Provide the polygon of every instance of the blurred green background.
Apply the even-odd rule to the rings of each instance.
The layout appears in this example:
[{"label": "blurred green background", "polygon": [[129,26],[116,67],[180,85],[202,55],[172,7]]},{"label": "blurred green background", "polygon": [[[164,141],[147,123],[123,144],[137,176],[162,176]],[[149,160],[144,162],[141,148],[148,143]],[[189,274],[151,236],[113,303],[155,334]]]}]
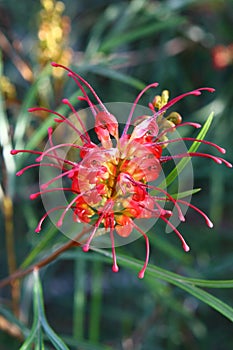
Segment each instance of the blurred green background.
[{"label": "blurred green background", "polygon": [[[155,81],[159,82],[158,92],[169,88],[172,98],[186,91],[205,86],[215,87],[216,93],[186,99],[175,106],[185,120],[204,123],[210,112],[214,111],[215,117],[206,138],[228,149],[226,158],[232,162],[233,104],[233,0],[186,0],[154,1],[144,0],[122,1],[66,0],[58,2],[50,0],[0,1],[1,98],[0,121],[0,181],[1,218],[0,253],[0,278],[4,278],[20,266],[26,267],[48,255],[67,240],[47,221],[40,235],[33,232],[43,212],[41,201],[31,203],[28,195],[38,189],[38,171],[31,171],[18,178],[14,175],[18,168],[33,163],[33,157],[19,157],[13,159],[9,154],[10,148],[43,148],[47,130],[52,120],[49,115],[29,114],[26,108],[39,105],[68,112],[60,104],[61,98],[73,96],[77,88],[65,75],[58,75],[49,67],[49,62],[56,61],[68,65],[90,82],[104,102],[133,102],[136,96],[145,85]],[[193,350],[228,350],[233,349],[232,322],[190,294],[167,282],[148,276],[142,281],[137,278],[136,272],[119,261],[120,269],[118,274],[111,273],[111,262],[96,252],[86,254],[77,248],[64,254],[40,271],[43,288],[45,308],[49,324],[63,340],[69,349],[178,350],[186,349]],[[206,228],[202,218],[189,209],[186,222],[178,227],[192,246],[189,254],[183,253],[175,234],[165,234],[163,224],[158,223],[150,233],[151,251],[150,263],[183,276],[206,279],[232,279],[233,261],[232,253],[233,241],[232,203],[233,199],[232,170],[205,159],[194,159],[195,187],[201,187],[202,191],[192,197],[192,202],[208,214],[215,225],[212,230]],[[19,349],[31,327],[33,318],[32,301],[33,284],[40,283],[30,276],[22,280],[20,285],[15,283],[0,290],[0,350]],[[143,260],[145,252],[144,242],[139,240],[116,251]],[[203,288],[227,304],[232,305],[232,289],[220,289]],[[56,349],[48,340],[49,334],[45,332],[45,349]],[[153,97],[153,92],[149,92],[140,102],[146,105]],[[208,150],[202,146],[202,151]]]}]

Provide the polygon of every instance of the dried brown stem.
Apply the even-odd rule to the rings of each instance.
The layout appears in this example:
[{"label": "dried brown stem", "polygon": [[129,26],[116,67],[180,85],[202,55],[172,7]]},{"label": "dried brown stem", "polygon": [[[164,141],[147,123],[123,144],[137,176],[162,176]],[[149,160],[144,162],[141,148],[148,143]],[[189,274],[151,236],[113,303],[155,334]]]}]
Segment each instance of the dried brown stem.
[{"label": "dried brown stem", "polygon": [[15,65],[20,74],[22,75],[24,79],[30,82],[34,81],[33,80],[33,73],[31,69],[27,63],[22,59],[16,51],[14,47],[12,46],[10,42],[7,38],[3,33],[4,32],[0,32],[0,46],[5,53],[10,57],[12,61]]},{"label": "dried brown stem", "polygon": [[[5,230],[6,246],[7,254],[8,270],[10,275],[14,274],[16,270],[17,266],[16,262],[15,249],[14,237],[13,226],[13,206],[11,198],[8,196],[4,196],[3,199],[3,208],[5,224]],[[19,300],[20,290],[19,281],[15,280],[17,281],[12,281],[11,286],[11,290],[13,309],[15,315],[17,316],[19,312]]]},{"label": "dried brown stem", "polygon": [[[30,273],[35,269],[39,269],[47,265],[53,261],[60,255],[71,248],[75,246],[80,246],[84,243],[82,242],[78,242],[75,240],[70,240],[50,255],[49,256],[34,264],[23,270],[19,269],[13,273],[9,276],[5,278],[0,281],[0,288],[1,288],[9,284],[11,284],[15,281],[24,277]],[[91,229],[89,228],[84,228],[80,234],[75,238],[78,239],[81,237]]]},{"label": "dried brown stem", "polygon": [[4,317],[5,316],[0,315],[0,329],[5,332],[6,332],[11,336],[17,338],[21,341],[24,339],[23,335],[19,327],[16,325],[12,323]]}]

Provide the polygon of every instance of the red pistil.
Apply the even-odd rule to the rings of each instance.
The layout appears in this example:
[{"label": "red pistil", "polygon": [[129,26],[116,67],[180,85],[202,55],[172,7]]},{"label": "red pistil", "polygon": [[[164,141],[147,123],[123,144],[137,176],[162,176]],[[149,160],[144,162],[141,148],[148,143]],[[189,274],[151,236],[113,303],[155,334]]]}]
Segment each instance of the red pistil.
[{"label": "red pistil", "polygon": [[[54,146],[52,138],[53,129],[54,128],[50,127],[48,129],[48,134],[50,146],[52,147]],[[65,170],[64,169],[63,164],[63,161],[62,163],[59,159],[58,162],[59,162],[61,169]],[[53,153],[55,157],[58,157],[58,155],[55,149],[54,151],[53,149]]]},{"label": "red pistil", "polygon": [[69,170],[60,174],[57,176],[52,178],[52,179],[45,183],[41,185],[41,189],[44,190],[50,185],[54,182],[63,177],[68,176],[71,172],[72,174],[74,170],[72,169],[70,170]]},{"label": "red pistil", "polygon": [[83,100],[87,102],[90,108],[93,115],[94,116],[96,116],[96,112],[97,114],[99,110],[98,110],[96,106],[95,107],[89,98],[85,90],[82,85],[78,80],[73,73],[69,72],[68,75],[70,77],[73,79],[82,92],[84,96],[78,97],[78,100]]},{"label": "red pistil", "polygon": [[65,209],[57,222],[57,227],[61,227],[63,223],[63,220],[65,216],[68,211],[82,195],[83,197],[83,194],[78,194],[68,205]]},{"label": "red pistil", "polygon": [[171,100],[155,113],[152,118],[156,117],[162,114],[169,108],[175,104],[179,101],[187,96],[192,95],[193,95],[197,96],[201,94],[201,91],[205,90],[212,93],[213,91],[214,93],[215,89],[206,87],[208,88],[201,88],[185,93],[180,95],[176,97]]},{"label": "red pistil", "polygon": [[89,251],[91,242],[94,237],[96,232],[100,225],[102,221],[105,216],[111,214],[111,211],[113,207],[114,203],[112,200],[109,200],[105,205],[102,211],[102,213],[99,217],[96,223],[93,231],[87,241],[84,245],[83,247],[83,251],[85,252]]},{"label": "red pistil", "polygon": [[152,83],[144,88],[139,94],[135,100],[132,107],[127,121],[123,131],[122,136],[123,138],[126,135],[132,119],[132,117],[138,102],[144,93],[148,90],[153,87],[156,87],[160,84],[156,83]]},{"label": "red pistil", "polygon": [[41,230],[42,223],[43,223],[46,218],[53,212],[57,210],[64,209],[64,206],[58,206],[49,210],[47,210],[47,212],[43,215],[38,224],[35,230],[35,232],[39,233]]},{"label": "red pistil", "polygon": [[177,128],[183,126],[191,126],[198,129],[199,128],[201,127],[201,124],[197,123],[188,122],[184,122],[179,124],[178,124],[165,129],[166,130],[164,130],[159,134],[158,135],[155,140],[154,142],[156,142],[163,136],[169,132],[171,132],[175,130]]},{"label": "red pistil", "polygon": [[42,166],[54,167],[55,168],[61,169],[62,168],[58,165],[51,163],[45,163],[41,164],[37,163],[38,164],[33,164],[23,168],[16,173],[16,176],[20,176],[27,170],[35,167]]},{"label": "red pistil", "polygon": [[[48,155],[48,153],[55,150],[56,149],[63,147],[70,147],[78,149],[86,149],[84,148],[86,147],[82,146],[76,144],[68,143],[65,143],[61,144],[51,147],[47,149],[43,152],[41,152],[41,156],[36,159],[36,161],[41,162],[43,160],[44,156],[48,156],[50,157],[50,155]],[[56,160],[57,159],[60,157],[55,156]],[[85,148],[88,150],[88,147]],[[73,164],[75,164],[74,162]]]},{"label": "red pistil", "polygon": [[[153,189],[162,193],[166,195],[166,196],[174,205],[177,208],[178,214],[180,221],[185,221],[185,219],[181,210],[181,209],[177,203],[177,199],[176,201],[169,193],[162,189],[155,186],[144,184],[143,184],[132,179],[128,176],[126,177],[134,184],[138,186],[144,187],[148,188]],[[156,204],[156,200],[158,200],[157,196],[156,198],[150,195],[150,197]]]},{"label": "red pistil", "polygon": [[188,137],[181,137],[183,138],[171,139],[165,141],[159,142],[157,142],[157,145],[161,145],[171,143],[182,141],[189,141],[198,142],[209,145],[217,149],[220,153],[225,154],[226,152],[226,150],[225,149],[221,147],[216,144],[209,141],[199,139]]},{"label": "red pistil", "polygon": [[41,195],[48,193],[50,193],[58,191],[66,191],[74,193],[76,193],[78,192],[71,188],[52,188],[54,189],[50,189],[34,193],[30,195],[30,199],[33,200],[40,196]]},{"label": "red pistil", "polygon": [[19,153],[25,153],[38,154],[42,154],[42,152],[30,150],[12,150],[9,152],[13,155],[15,155]]},{"label": "red pistil", "polygon": [[149,245],[149,240],[146,234],[133,222],[132,221],[132,226],[144,237],[146,245],[146,256],[144,264],[142,269],[139,271],[138,276],[140,279],[144,278],[144,276],[146,269],[148,265],[149,259],[150,246]]},{"label": "red pistil", "polygon": [[[184,222],[185,220],[184,216],[179,205],[177,204],[177,200],[176,200],[168,193],[164,190],[160,188],[156,187],[153,186],[154,189],[160,192],[161,192],[166,195],[167,198],[173,203],[176,208],[178,212],[178,216],[180,220],[180,221]],[[156,197],[155,202],[157,199]],[[153,198],[152,195],[151,198]]]},{"label": "red pistil", "polygon": [[85,126],[80,117],[78,113],[73,106],[69,101],[68,99],[63,99],[62,102],[70,107],[71,111],[73,112],[81,126],[83,130],[84,134],[84,137],[81,133],[80,137],[83,142],[85,138],[86,140],[86,142],[90,142],[90,138],[86,130]]},{"label": "red pistil", "polygon": [[176,229],[174,225],[163,216],[162,215],[161,219],[168,224],[177,235],[181,241],[182,242],[182,246],[185,252],[187,252],[191,249],[190,248],[179,231]]},{"label": "red pistil", "polygon": [[[43,155],[43,152],[30,150],[12,150],[9,152],[13,155],[15,155],[19,153],[26,153]],[[54,159],[55,159],[59,161],[60,160],[67,164],[72,165],[72,166],[76,164],[68,160],[63,159],[60,157],[59,157],[52,155],[48,155],[46,156]],[[36,160],[38,161],[38,158],[40,158],[39,156]]]},{"label": "red pistil", "polygon": [[112,270],[114,272],[118,272],[119,270],[119,268],[117,264],[116,254],[115,250],[114,233],[114,217],[112,214],[110,217],[110,225],[109,223],[110,231],[110,236],[112,248],[112,257],[113,261]]},{"label": "red pistil", "polygon": [[108,111],[101,100],[100,99],[90,84],[83,78],[76,73],[71,70],[67,67],[60,64],[58,64],[54,62],[53,62],[50,64],[54,67],[59,67],[64,69],[69,72],[73,76],[80,80],[92,93],[94,97],[95,97],[97,101],[106,113],[110,113]]},{"label": "red pistil", "polygon": [[[61,114],[57,112],[44,107],[33,107],[35,108],[30,108],[29,107],[28,112],[40,111],[44,111],[47,112],[51,114],[53,114],[61,118],[63,122],[64,122],[68,125],[69,125],[81,138],[82,134],[71,121]],[[55,119],[54,120],[59,122],[59,120]]]},{"label": "red pistil", "polygon": [[211,228],[213,227],[213,224],[206,214],[198,208],[192,204],[180,199],[177,199],[177,201],[183,204],[184,204],[198,212],[201,216],[203,216],[205,220],[208,227]]},{"label": "red pistil", "polygon": [[224,163],[227,167],[232,168],[232,164],[225,160],[225,159],[208,154],[196,152],[187,152],[189,153],[184,153],[171,156],[165,156],[160,158],[160,159],[162,163],[167,161],[172,160],[176,158],[194,157],[198,157],[209,158],[216,162],[216,163],[220,164]]}]

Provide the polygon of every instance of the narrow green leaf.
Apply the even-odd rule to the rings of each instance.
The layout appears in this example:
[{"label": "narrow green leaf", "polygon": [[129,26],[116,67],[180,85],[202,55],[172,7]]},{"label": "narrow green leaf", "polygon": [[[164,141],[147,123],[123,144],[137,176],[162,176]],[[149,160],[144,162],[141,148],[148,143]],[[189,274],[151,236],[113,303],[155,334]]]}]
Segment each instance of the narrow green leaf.
[{"label": "narrow green leaf", "polygon": [[39,325],[40,324],[34,324],[32,327],[31,331],[26,340],[21,346],[19,349],[20,350],[30,350],[32,349],[31,345],[35,343],[36,338]]},{"label": "narrow green leaf", "polygon": [[[167,270],[159,267],[155,265],[149,264],[147,270],[149,271],[150,270],[154,272],[159,278],[165,279],[170,278],[168,279],[180,281],[185,283],[194,285],[199,286],[211,288],[233,288],[233,280],[208,280],[192,278],[185,277]],[[118,258],[126,267],[127,265],[128,264],[135,269],[141,268],[142,262],[134,258],[129,258],[126,256],[122,254],[118,254]],[[93,250],[100,253],[106,257],[112,259],[112,256],[110,251],[94,248],[91,249]]]},{"label": "narrow green leaf", "polygon": [[74,299],[73,306],[74,304],[73,323],[73,337],[76,339],[83,340],[84,338],[85,311],[86,303],[86,292],[85,294],[86,286],[86,260],[81,256],[79,257],[75,256],[74,259],[74,274],[75,272],[74,281]]},{"label": "narrow green leaf", "polygon": [[228,305],[208,292],[204,291],[197,287],[189,285],[182,283],[176,283],[174,282],[173,284],[177,285],[177,286],[191,294],[211,307],[220,313],[233,322],[233,308]]},{"label": "narrow green leaf", "polygon": [[34,293],[35,305],[38,309],[37,311],[39,315],[39,318],[41,325],[49,339],[57,350],[69,350],[67,346],[65,344],[57,335],[48,324],[45,314],[44,309],[43,293],[41,284],[38,271],[36,268],[34,271]]},{"label": "narrow green leaf", "polygon": [[[233,280],[225,281],[213,281],[193,279],[187,278],[182,276],[157,267],[150,264],[147,269],[147,274],[154,278],[159,278],[180,288],[185,290],[217,311],[232,321],[233,321],[233,308],[228,305],[209,293],[195,286],[202,286],[216,288],[232,288],[233,284]],[[123,254],[118,254],[118,259],[123,265],[138,271],[142,264],[138,260],[121,255]],[[94,250],[102,254],[107,257],[112,258],[111,253],[104,250],[94,248]]]},{"label": "narrow green leaf", "polygon": [[48,77],[51,72],[51,67],[49,63],[40,73],[39,73],[36,80],[30,88],[27,93],[24,99],[18,116],[17,121],[15,128],[14,139],[16,149],[17,148],[22,148],[24,144],[23,141],[25,131],[28,125],[29,115],[28,108],[32,106],[32,105],[36,99],[38,91],[38,86],[44,78],[48,78]]},{"label": "narrow green leaf", "polygon": [[38,309],[38,301],[35,294],[35,286],[34,284],[33,296],[34,294],[33,303],[33,322],[31,330],[26,340],[22,345],[19,350],[29,350],[33,347],[31,347],[32,344],[36,344],[37,342],[38,331],[40,331],[40,323]]},{"label": "narrow green leaf", "polygon": [[67,344],[73,348],[79,350],[115,350],[116,348],[109,345],[101,344],[94,344],[87,340],[79,340],[78,343],[78,348],[77,345],[77,340],[72,337],[64,336],[64,340],[65,340]]},{"label": "narrow green leaf", "polygon": [[192,195],[201,191],[201,188],[195,188],[197,189],[187,190],[189,191],[184,191],[179,193],[171,194],[171,196],[175,199],[181,199]]},{"label": "narrow green leaf", "polygon": [[69,349],[61,339],[61,338],[57,336],[57,335],[49,325],[46,320],[45,321],[44,319],[42,324],[45,332],[48,337],[53,345],[54,345],[55,349],[60,350],[69,350]]},{"label": "narrow green leaf", "polygon": [[35,346],[35,350],[44,350],[45,348],[43,338],[42,326],[41,328],[40,324],[37,330],[37,333]]},{"label": "narrow green leaf", "polygon": [[[47,230],[46,235],[45,235],[41,237],[41,241],[35,246],[24,260],[21,265],[20,268],[24,269],[29,266],[32,262],[36,260],[40,254],[44,251],[45,248],[48,248],[48,245],[52,239],[57,233],[57,228],[54,226],[52,226]],[[37,233],[32,233],[35,234]]]},{"label": "narrow green leaf", "polygon": [[102,297],[102,272],[103,266],[102,262],[99,261],[92,265],[92,293],[91,298],[90,313],[89,334],[89,338],[90,342],[97,343],[98,343],[100,336],[101,315]]},{"label": "narrow green leaf", "polygon": [[89,66],[83,66],[79,69],[82,71],[88,71],[105,77],[119,81],[138,89],[141,90],[145,87],[145,84],[140,80],[132,77],[126,74],[124,74],[120,72],[103,65],[91,65]]},{"label": "narrow green leaf", "polygon": [[99,18],[99,20],[93,23],[92,29],[90,35],[89,40],[85,49],[85,57],[86,59],[94,57],[98,51],[99,47],[100,46],[103,39],[103,37],[104,33],[112,20],[112,18],[106,14],[109,9],[108,7]]},{"label": "narrow green leaf", "polygon": [[102,51],[108,51],[119,46],[120,45],[128,43],[139,39],[143,37],[144,38],[147,36],[157,33],[163,30],[168,28],[175,27],[179,24],[184,23],[184,19],[180,17],[176,16],[177,17],[171,17],[168,19],[160,22],[152,23],[147,24],[132,30],[127,31],[129,32],[124,32],[124,35],[119,35],[113,36],[104,42],[103,43],[99,50]]}]

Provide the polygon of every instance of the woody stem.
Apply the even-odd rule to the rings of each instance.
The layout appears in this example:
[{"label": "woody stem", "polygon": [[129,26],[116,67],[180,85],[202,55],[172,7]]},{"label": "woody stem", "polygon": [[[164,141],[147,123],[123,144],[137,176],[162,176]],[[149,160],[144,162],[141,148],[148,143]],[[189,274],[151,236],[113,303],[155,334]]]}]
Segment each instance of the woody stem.
[{"label": "woody stem", "polygon": [[[51,254],[45,258],[34,264],[23,270],[21,269],[16,270],[16,271],[9,276],[5,278],[0,281],[0,288],[1,288],[19,279],[24,277],[30,273],[36,268],[39,269],[47,265],[53,261],[60,255],[66,251],[74,247],[75,246],[80,246],[84,243],[73,240],[69,240],[68,242],[63,245]],[[79,239],[80,238],[86,233],[91,230],[89,229],[91,228],[84,228],[82,231],[75,239]]]}]

